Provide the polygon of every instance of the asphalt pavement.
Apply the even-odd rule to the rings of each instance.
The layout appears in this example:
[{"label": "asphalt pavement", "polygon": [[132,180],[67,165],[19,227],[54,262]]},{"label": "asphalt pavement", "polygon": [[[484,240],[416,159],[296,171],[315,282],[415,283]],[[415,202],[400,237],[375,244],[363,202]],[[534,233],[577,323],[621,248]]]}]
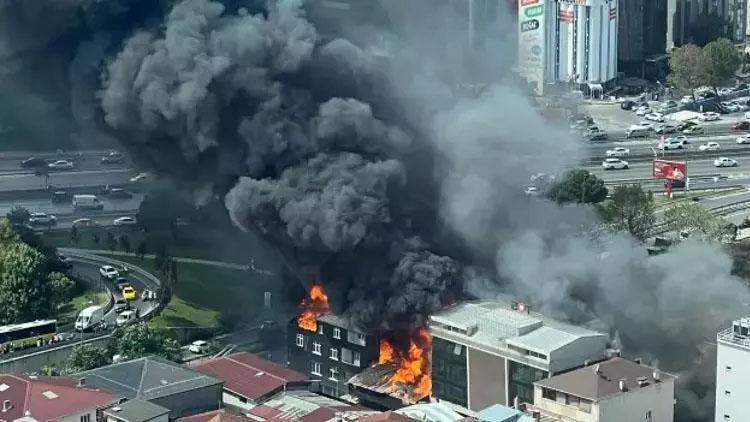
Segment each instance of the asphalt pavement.
[{"label": "asphalt pavement", "polygon": [[136,174],[136,171],[129,169],[111,169],[86,170],[75,170],[64,172],[60,172],[50,173],[48,178],[31,173],[9,174],[0,174],[0,191],[40,190],[47,189],[47,184],[62,189],[95,186],[111,185],[115,186],[128,183],[130,178]]}]

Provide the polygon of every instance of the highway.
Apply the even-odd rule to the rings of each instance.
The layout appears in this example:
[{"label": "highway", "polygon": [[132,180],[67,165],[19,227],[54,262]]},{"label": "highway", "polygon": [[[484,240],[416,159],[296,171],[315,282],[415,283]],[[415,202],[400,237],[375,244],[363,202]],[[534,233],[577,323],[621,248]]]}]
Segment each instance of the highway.
[{"label": "highway", "polygon": [[[712,176],[726,177],[731,179],[750,178],[750,157],[743,163],[741,158],[738,159],[739,165],[736,167],[730,167],[720,168],[713,166],[713,157],[703,157],[687,160],[687,167],[688,177],[705,176]],[[600,164],[582,167],[605,180],[636,179],[645,179],[652,178],[652,164],[649,160],[642,162],[630,162],[630,168],[621,170],[604,170]]]},{"label": "highway", "polygon": [[[130,169],[100,169],[96,170],[89,170],[61,172],[50,173],[48,181],[49,185],[62,189],[95,186],[111,185],[115,186],[128,183],[130,178],[138,173]],[[39,190],[46,189],[47,187],[45,176],[37,176],[32,173],[10,174],[0,174],[0,191]]]},{"label": "highway", "polygon": [[[654,156],[654,151],[658,152],[660,158],[681,160],[709,156],[729,156],[733,157],[746,155],[750,155],[750,144],[739,144],[735,142],[739,136],[748,132],[737,132],[737,133],[707,136],[696,136],[687,138],[689,143],[686,148],[663,151],[656,150],[660,139],[632,140],[627,142],[607,143],[588,145],[588,157],[593,161],[600,161],[606,158],[606,151],[618,147],[629,148],[630,156],[624,159],[628,161],[651,161]],[[718,142],[720,146],[720,151],[703,152],[699,151],[699,146],[708,142]],[[677,135],[667,135],[667,137]]]}]

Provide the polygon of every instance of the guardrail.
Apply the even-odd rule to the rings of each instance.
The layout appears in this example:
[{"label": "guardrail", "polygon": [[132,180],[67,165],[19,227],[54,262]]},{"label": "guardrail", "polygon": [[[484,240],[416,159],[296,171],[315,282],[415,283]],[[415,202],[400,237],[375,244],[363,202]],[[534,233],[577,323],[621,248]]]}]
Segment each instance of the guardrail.
[{"label": "guardrail", "polygon": [[[698,151],[697,148],[694,150],[686,149],[675,152],[664,154],[664,156],[654,157],[654,154],[634,154],[623,157],[618,157],[630,162],[639,162],[650,161],[656,159],[672,160],[681,161],[701,159],[714,159],[720,157],[737,157],[750,155],[750,149],[731,149],[715,151]],[[583,164],[594,165],[599,164],[607,158],[616,158],[604,156],[593,156],[588,158],[588,163]]]}]

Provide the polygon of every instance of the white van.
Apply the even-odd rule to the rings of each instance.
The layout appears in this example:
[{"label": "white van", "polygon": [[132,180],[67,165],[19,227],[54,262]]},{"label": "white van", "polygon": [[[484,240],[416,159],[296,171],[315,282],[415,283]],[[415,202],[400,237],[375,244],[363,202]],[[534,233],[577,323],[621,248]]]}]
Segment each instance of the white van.
[{"label": "white van", "polygon": [[99,200],[96,195],[74,195],[72,203],[75,209],[92,209],[99,210],[103,209],[103,204]]},{"label": "white van", "polygon": [[626,130],[626,138],[646,137],[650,135],[652,131],[651,127],[638,125],[634,125]]},{"label": "white van", "polygon": [[78,331],[85,331],[90,329],[94,327],[101,322],[104,318],[104,308],[101,306],[91,306],[82,310],[79,314],[75,322],[75,329]]},{"label": "white van", "polygon": [[136,312],[133,310],[127,310],[122,312],[117,316],[116,321],[116,326],[121,327],[130,323],[136,320]]}]

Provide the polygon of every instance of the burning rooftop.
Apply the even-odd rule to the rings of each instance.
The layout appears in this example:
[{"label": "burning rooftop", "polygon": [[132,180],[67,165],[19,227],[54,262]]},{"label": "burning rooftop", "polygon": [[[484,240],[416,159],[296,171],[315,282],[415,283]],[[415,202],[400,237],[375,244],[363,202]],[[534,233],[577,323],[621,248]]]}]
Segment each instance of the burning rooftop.
[{"label": "burning rooftop", "polygon": [[313,285],[310,290],[308,297],[303,300],[298,318],[298,323],[299,327],[308,331],[317,331],[317,319],[330,311],[328,296],[320,285]]}]

